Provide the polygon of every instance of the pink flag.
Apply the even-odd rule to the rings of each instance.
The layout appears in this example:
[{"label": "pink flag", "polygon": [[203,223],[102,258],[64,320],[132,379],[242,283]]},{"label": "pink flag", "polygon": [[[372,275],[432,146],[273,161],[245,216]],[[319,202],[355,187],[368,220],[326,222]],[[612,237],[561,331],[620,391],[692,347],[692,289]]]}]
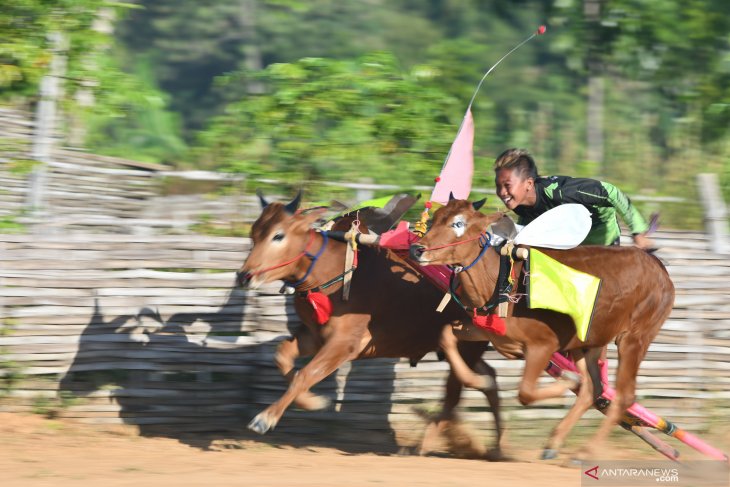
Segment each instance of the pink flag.
[{"label": "pink flag", "polygon": [[438,180],[435,185],[430,200],[443,204],[448,203],[450,191],[458,199],[467,199],[470,193],[473,173],[473,152],[474,124],[470,106],[465,115],[457,135],[452,145]]},{"label": "pink flag", "polygon": [[400,221],[395,229],[385,232],[379,236],[379,246],[394,249],[407,250],[418,238],[415,234],[409,231],[409,223],[404,220]]}]

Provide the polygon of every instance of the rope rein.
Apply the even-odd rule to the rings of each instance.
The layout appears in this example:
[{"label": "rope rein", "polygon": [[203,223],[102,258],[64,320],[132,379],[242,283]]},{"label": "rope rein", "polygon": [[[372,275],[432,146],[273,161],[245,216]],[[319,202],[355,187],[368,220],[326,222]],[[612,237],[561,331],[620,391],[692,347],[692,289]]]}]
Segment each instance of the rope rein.
[{"label": "rope rein", "polygon": [[355,271],[357,267],[355,265],[349,269],[335,277],[324,283],[311,289],[304,291],[300,291],[296,294],[303,296],[307,296],[306,295],[312,292],[318,292],[328,288],[334,285],[343,280],[349,274]]},{"label": "rope rein", "polygon": [[[458,270],[453,271],[455,272],[463,272],[468,270],[476,264],[484,255],[487,250],[491,245],[491,235],[489,232],[485,232],[479,235],[481,251],[471,264]],[[469,240],[475,240],[474,238]]]},{"label": "rope rein", "polygon": [[[477,237],[443,246],[436,248],[442,248],[447,246],[469,242],[479,239],[480,241],[481,250],[477,256],[468,266],[452,269],[450,280],[449,290],[452,297],[459,306],[466,310],[470,309],[462,303],[456,292],[456,286],[455,286],[457,274],[468,270],[474,266],[485,254],[487,250],[491,247],[491,234],[488,232],[484,232],[477,236]],[[478,308],[472,308],[476,311],[477,309],[488,310],[490,302]],[[490,307],[496,306],[496,302],[495,304]]]},{"label": "rope rein", "polygon": [[[312,242],[313,242],[315,233],[314,230],[310,230],[310,238],[305,247],[303,251],[295,257],[289,260],[279,264],[255,271],[255,272],[250,273],[253,277],[269,271],[286,266],[298,260],[308,254],[307,250]],[[322,249],[321,249],[317,256],[321,255]]]},{"label": "rope rein", "polygon": [[[252,275],[259,275],[263,273],[289,265],[304,257],[308,257],[311,261],[303,277],[293,282],[284,281],[284,285],[282,291],[287,288],[291,288],[292,290],[303,283],[310,275],[318,260],[322,255],[327,246],[329,238],[328,232],[324,231],[320,232],[311,229],[309,239],[303,251],[298,254],[293,258],[278,264],[250,273]],[[306,291],[300,291],[299,294],[306,295],[311,292],[317,292],[325,289],[342,281],[357,268],[356,260],[351,267],[340,274],[322,284]],[[315,238],[316,233],[320,233],[323,239],[322,243],[316,254],[311,254],[308,250]]]},{"label": "rope rein", "polygon": [[481,233],[475,237],[464,240],[454,242],[438,246],[430,247],[424,249],[423,252],[428,251],[440,249],[449,247],[459,245],[483,238],[487,238],[485,245],[489,245],[491,240],[491,234],[486,231]]},{"label": "rope rein", "polygon": [[482,248],[478,256],[467,267],[452,269],[449,285],[449,292],[456,303],[463,309],[467,311],[472,311],[476,318],[478,310],[488,312],[498,306],[503,302],[517,303],[521,299],[527,295],[523,293],[512,293],[514,281],[512,274],[514,270],[513,261],[509,256],[500,258],[500,268],[492,297],[482,306],[472,308],[464,305],[458,296],[457,291],[457,274],[468,270],[476,264],[484,255],[489,247],[491,247],[491,236],[488,232],[479,236],[485,237],[480,243]]}]

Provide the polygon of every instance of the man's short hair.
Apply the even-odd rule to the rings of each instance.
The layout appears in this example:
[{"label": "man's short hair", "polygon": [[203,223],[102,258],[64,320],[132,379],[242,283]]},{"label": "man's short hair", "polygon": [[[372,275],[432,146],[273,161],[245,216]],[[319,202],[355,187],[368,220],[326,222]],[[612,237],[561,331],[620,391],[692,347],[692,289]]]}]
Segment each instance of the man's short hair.
[{"label": "man's short hair", "polygon": [[496,172],[502,169],[509,169],[517,172],[515,173],[524,179],[528,178],[538,179],[538,171],[534,160],[527,150],[523,149],[512,148],[506,150],[496,158],[494,165],[494,171]]}]

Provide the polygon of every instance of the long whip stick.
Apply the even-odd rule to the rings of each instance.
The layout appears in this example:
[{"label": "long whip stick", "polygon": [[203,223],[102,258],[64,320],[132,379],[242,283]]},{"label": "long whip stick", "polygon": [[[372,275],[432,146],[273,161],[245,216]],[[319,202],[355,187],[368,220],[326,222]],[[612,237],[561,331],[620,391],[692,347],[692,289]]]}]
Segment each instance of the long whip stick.
[{"label": "long whip stick", "polygon": [[[464,116],[457,132],[456,140],[458,139],[476,97],[482,85],[489,74],[505,59],[518,49],[538,35],[543,35],[546,31],[546,26],[542,25],[529,36],[506,53],[495,63],[489,68],[480,80],[469,102]],[[414,224],[414,233],[420,237],[426,232],[427,226],[427,222],[429,218],[429,211],[432,206],[431,200],[425,202],[423,211],[420,220]],[[453,143],[443,162],[441,170],[442,174],[445,167],[448,162],[454,147]],[[435,183],[440,182],[440,176],[435,178]]]}]

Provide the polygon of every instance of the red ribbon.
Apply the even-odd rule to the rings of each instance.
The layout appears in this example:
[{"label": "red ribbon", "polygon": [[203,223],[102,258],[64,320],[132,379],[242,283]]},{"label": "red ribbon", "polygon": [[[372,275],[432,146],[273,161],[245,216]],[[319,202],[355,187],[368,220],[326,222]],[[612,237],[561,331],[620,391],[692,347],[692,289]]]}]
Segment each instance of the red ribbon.
[{"label": "red ribbon", "polygon": [[475,307],[473,312],[473,316],[472,320],[473,324],[488,331],[495,333],[496,335],[503,336],[506,334],[506,325],[504,320],[496,314],[490,314],[482,316],[478,315]]},{"label": "red ribbon", "polygon": [[330,317],[332,312],[332,304],[328,296],[318,292],[309,292],[307,295],[307,299],[313,309],[313,320],[320,325],[326,324]]}]

